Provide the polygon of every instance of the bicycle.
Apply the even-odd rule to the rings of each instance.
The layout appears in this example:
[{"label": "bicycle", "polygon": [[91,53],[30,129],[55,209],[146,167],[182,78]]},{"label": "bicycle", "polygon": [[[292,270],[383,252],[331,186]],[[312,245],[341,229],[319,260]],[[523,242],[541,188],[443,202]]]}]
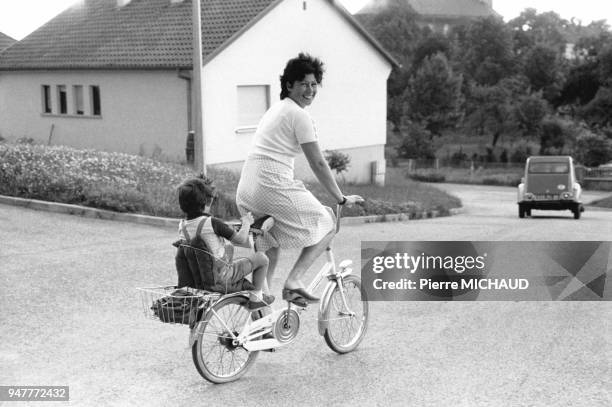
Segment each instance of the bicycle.
[{"label": "bicycle", "polygon": [[[199,312],[187,321],[176,321],[190,324],[190,343],[193,361],[199,374],[209,381],[218,384],[236,380],[245,374],[256,358],[259,351],[271,350],[288,345],[293,342],[299,332],[300,314],[306,309],[307,304],[297,305],[287,300],[287,306],[273,311],[267,315],[255,314],[248,310],[249,293],[244,291],[224,295],[197,290],[190,290],[198,302]],[[362,289],[360,277],[352,274],[352,260],[343,260],[336,266],[331,246],[326,251],[326,261],[307,288],[308,292],[314,292],[324,279],[328,279],[319,303],[318,318],[318,330],[332,350],[340,354],[348,353],[356,348],[365,336],[368,319],[368,302]],[[338,205],[336,212],[336,233],[339,232],[342,206]],[[266,231],[252,227],[254,240]]]}]

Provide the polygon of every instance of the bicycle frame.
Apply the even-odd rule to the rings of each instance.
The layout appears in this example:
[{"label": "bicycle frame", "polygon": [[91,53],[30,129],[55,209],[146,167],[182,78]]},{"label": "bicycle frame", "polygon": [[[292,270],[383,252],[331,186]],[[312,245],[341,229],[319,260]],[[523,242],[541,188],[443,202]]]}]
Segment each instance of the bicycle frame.
[{"label": "bicycle frame", "polygon": [[[260,339],[264,335],[272,332],[274,326],[281,314],[292,309],[292,307],[297,307],[299,312],[303,311],[305,308],[295,306],[290,303],[287,308],[281,308],[255,321],[248,319],[238,335],[233,334],[222,319],[216,313],[211,306],[210,311],[210,318],[216,318],[227,330],[235,344],[243,346],[247,351],[256,351],[274,348],[291,344],[295,338],[285,342],[280,342],[276,338]],[[352,273],[352,260],[344,260],[336,267],[333,250],[329,246],[326,250],[326,262],[315,276],[308,286],[307,291],[314,292],[325,278],[328,280],[321,298],[318,314],[318,331],[323,336],[330,322],[324,318],[324,312],[334,290],[336,284],[342,285],[342,279]],[[340,230],[340,220],[341,206],[337,207],[336,232]],[[193,345],[197,331],[193,328],[190,337],[190,346]],[[349,309],[342,289],[341,296],[344,306]],[[243,296],[245,293],[234,293],[220,299],[226,298],[230,296]]]}]

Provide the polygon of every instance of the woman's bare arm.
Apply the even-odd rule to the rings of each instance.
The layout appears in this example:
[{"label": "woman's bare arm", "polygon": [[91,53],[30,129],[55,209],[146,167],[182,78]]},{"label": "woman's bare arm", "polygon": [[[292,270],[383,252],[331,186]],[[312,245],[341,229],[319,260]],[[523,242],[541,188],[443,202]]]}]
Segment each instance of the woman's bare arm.
[{"label": "woman's bare arm", "polygon": [[342,193],[336,181],[328,164],[319,147],[318,142],[315,141],[301,144],[302,149],[312,170],[319,181],[333,198],[338,202],[342,202],[344,198]]}]

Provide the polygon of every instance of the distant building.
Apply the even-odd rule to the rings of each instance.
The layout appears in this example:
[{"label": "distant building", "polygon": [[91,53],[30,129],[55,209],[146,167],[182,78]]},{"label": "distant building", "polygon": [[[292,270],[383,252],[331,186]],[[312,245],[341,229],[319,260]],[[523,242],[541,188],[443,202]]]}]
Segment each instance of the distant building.
[{"label": "distant building", "polygon": [[451,26],[463,25],[468,24],[478,18],[484,18],[492,16],[501,18],[499,14],[493,9],[492,0],[371,0],[356,14],[375,14],[383,10],[391,4],[404,2],[414,11],[417,16],[417,23],[422,27],[429,27],[434,31],[446,34]]},{"label": "distant building", "polygon": [[18,41],[11,37],[4,34],[0,32],[0,52],[1,52],[12,45]]}]

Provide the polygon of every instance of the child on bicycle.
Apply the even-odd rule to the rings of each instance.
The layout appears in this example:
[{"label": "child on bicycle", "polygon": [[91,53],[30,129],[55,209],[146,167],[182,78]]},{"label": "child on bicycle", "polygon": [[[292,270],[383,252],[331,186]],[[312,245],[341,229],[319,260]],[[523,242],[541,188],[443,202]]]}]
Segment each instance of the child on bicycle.
[{"label": "child on bicycle", "polygon": [[[252,279],[254,290],[249,290],[249,310],[254,311],[267,307],[274,301],[274,296],[262,292],[267,278],[269,260],[263,252],[255,252],[246,257],[233,260],[233,244],[243,247],[250,248],[249,229],[254,220],[250,212],[241,217],[241,227],[237,232],[220,219],[210,215],[210,208],[216,196],[215,187],[210,179],[192,178],[183,182],[178,188],[179,205],[185,216],[179,224],[179,240],[188,241],[199,232],[199,236],[207,245],[213,256],[231,265],[231,275],[227,277],[232,281],[238,281],[252,273]],[[179,276],[179,286],[184,285],[190,278],[183,275],[177,262],[177,272]]]}]

